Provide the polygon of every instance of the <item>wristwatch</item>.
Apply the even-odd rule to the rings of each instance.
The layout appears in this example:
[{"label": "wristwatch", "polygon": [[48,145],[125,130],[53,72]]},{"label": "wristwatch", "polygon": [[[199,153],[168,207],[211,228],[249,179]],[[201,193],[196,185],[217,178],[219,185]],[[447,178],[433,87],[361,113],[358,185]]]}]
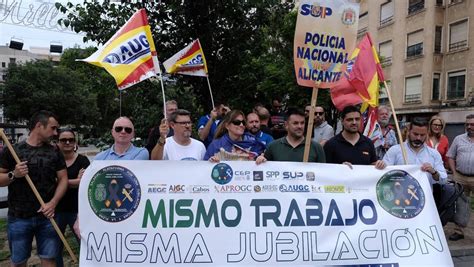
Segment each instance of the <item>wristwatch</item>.
[{"label": "wristwatch", "polygon": [[15,176],[13,171],[9,171],[11,172],[8,172],[8,177],[10,182],[13,182],[15,180]]},{"label": "wristwatch", "polygon": [[166,143],[166,139],[161,137],[160,137],[158,141],[158,144],[162,146]]}]

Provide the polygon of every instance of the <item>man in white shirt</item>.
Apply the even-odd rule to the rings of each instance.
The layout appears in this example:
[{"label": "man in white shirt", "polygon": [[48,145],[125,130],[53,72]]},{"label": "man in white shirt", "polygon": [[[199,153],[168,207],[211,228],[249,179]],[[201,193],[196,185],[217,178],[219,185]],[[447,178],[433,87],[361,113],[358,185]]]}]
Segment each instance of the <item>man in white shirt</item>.
[{"label": "man in white shirt", "polygon": [[[409,127],[409,133],[407,141],[402,144],[392,146],[387,152],[382,160],[388,165],[398,165],[411,164],[420,165],[422,171],[426,172],[430,180],[430,184],[437,183],[445,183],[447,179],[447,174],[442,161],[441,156],[438,151],[427,146],[425,142],[428,134],[428,122],[418,118],[414,118]],[[407,154],[407,163],[404,162],[401,149],[401,145],[405,146]]]},{"label": "man in white shirt", "polygon": [[[188,110],[179,109],[172,113],[168,119],[169,123],[165,120],[163,120],[160,126],[160,137],[157,144],[152,151],[151,156],[151,160],[202,160],[206,151],[204,144],[196,139],[191,138],[192,130],[192,123],[190,113]],[[170,137],[166,138],[169,130],[170,126],[174,131],[174,135]]]}]

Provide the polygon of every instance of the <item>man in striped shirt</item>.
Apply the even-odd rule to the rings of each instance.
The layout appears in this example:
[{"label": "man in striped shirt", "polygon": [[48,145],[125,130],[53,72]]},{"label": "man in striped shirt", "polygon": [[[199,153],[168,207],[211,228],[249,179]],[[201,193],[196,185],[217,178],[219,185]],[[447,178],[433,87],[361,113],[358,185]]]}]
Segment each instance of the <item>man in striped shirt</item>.
[{"label": "man in striped shirt", "polygon": [[[454,179],[464,186],[464,194],[469,198],[474,189],[474,113],[466,116],[466,121],[465,125],[466,133],[460,135],[455,138],[447,153],[447,155],[449,166],[453,172]],[[464,238],[464,234],[463,227],[456,225],[454,233],[448,238],[453,241],[456,241]]]}]

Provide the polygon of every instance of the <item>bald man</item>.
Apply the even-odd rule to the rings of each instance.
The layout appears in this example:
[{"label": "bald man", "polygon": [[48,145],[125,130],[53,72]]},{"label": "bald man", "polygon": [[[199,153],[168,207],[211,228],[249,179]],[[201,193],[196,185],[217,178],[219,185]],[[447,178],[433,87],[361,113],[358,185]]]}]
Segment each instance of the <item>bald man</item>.
[{"label": "bald man", "polygon": [[149,160],[149,155],[148,151],[144,148],[135,147],[131,142],[135,135],[134,127],[132,122],[129,118],[125,117],[119,117],[114,123],[112,128],[111,133],[114,139],[114,144],[108,149],[97,154],[94,160]]}]

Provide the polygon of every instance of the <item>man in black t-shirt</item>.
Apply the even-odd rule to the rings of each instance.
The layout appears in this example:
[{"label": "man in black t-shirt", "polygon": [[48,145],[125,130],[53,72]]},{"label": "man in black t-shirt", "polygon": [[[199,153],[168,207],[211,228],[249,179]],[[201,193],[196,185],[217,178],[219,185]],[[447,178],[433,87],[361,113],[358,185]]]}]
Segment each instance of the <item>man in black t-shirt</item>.
[{"label": "man in black t-shirt", "polygon": [[352,164],[359,165],[374,165],[378,169],[384,169],[386,166],[382,160],[378,160],[376,155],[374,146],[371,140],[367,137],[359,133],[358,131],[361,121],[361,114],[359,109],[354,106],[346,106],[341,113],[341,119],[343,126],[343,131],[326,142],[324,148],[327,163],[332,163],[345,164],[352,168]]},{"label": "man in black t-shirt", "polygon": [[[57,135],[58,122],[56,117],[53,113],[46,111],[39,111],[32,116],[29,125],[30,134],[26,140],[15,145],[14,148],[21,162],[17,164],[8,149],[4,149],[0,159],[0,186],[8,186],[8,235],[11,254],[11,261],[13,266],[26,266],[27,261],[30,256],[33,236],[36,240],[38,254],[41,259],[42,266],[55,266],[54,260],[57,255],[60,241],[49,219],[55,216],[55,207],[66,191],[68,180],[65,161],[63,155],[53,146],[48,142],[52,136]],[[25,179],[25,174],[28,174],[45,203],[42,207]]]}]

